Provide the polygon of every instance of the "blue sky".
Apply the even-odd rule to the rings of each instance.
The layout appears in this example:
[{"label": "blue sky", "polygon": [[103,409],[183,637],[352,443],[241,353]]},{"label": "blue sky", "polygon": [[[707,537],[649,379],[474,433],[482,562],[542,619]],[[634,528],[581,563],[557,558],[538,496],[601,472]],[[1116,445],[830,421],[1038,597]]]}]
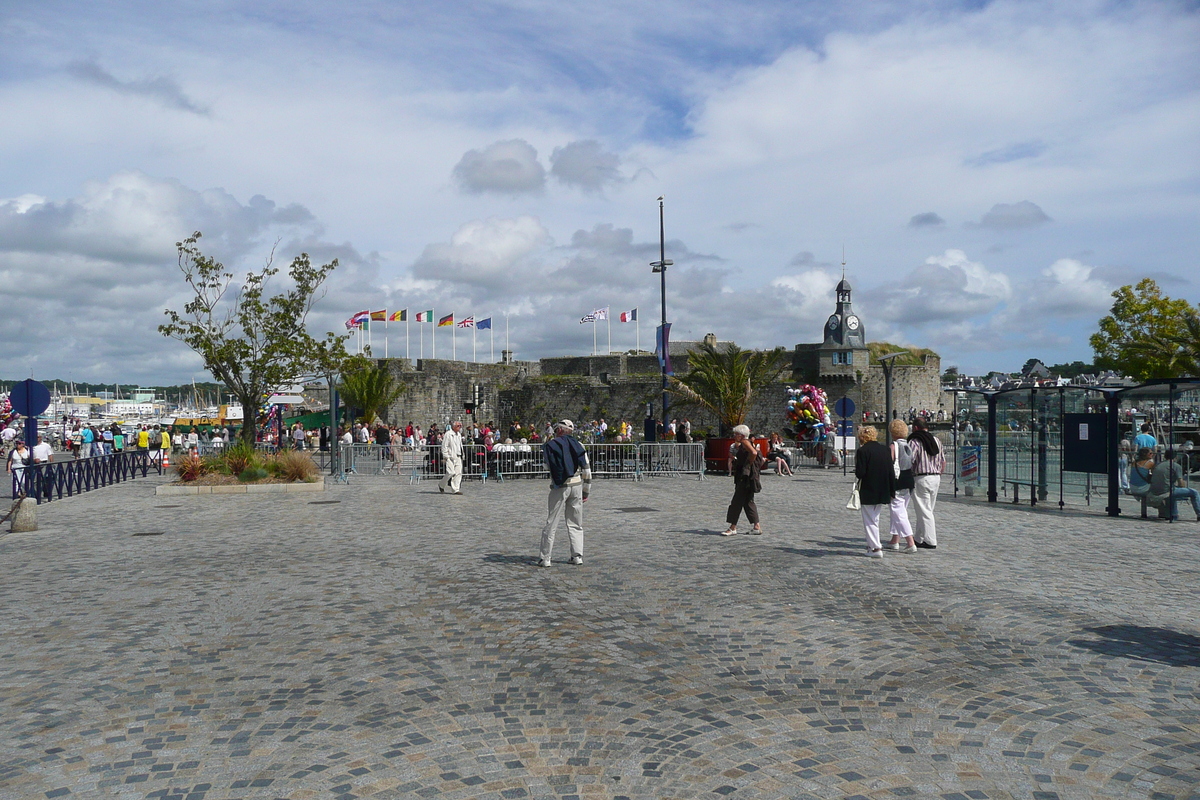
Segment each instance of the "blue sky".
[{"label": "blue sky", "polygon": [[[277,240],[285,258],[301,250],[342,262],[312,320],[314,330],[334,329],[362,307],[427,309],[510,319],[513,346],[520,358],[591,351],[591,331],[576,320],[594,307],[641,308],[647,343],[656,311],[657,195],[667,195],[668,311],[680,336],[698,338],[708,331],[753,347],[818,340],[845,247],[848,272],[869,337],[933,348],[964,370],[1016,369],[1031,355],[1049,362],[1091,358],[1086,340],[1116,287],[1150,274],[1168,294],[1196,301],[1200,159],[1200,12],[1190,3],[778,3],[764,2],[571,3],[37,3],[0,13],[0,285],[10,301],[28,297],[31,317],[53,321],[46,337],[10,313],[0,324],[7,374],[171,383],[204,374],[194,355],[155,333],[163,307],[183,305],[173,243],[194,230],[203,230],[205,247],[236,268],[253,268]],[[613,349],[632,347],[633,331],[614,322]],[[403,353],[403,335],[391,333],[389,351]]]}]

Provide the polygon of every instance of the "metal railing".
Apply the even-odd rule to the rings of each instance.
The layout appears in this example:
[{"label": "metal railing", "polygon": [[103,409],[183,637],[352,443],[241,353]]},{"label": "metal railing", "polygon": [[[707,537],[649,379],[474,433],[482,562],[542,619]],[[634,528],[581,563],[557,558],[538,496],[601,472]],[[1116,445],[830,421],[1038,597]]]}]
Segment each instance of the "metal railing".
[{"label": "metal railing", "polygon": [[[702,479],[705,473],[704,443],[678,444],[629,444],[584,444],[593,475],[598,478],[627,478],[639,480],[645,477],[695,475]],[[422,445],[411,447],[406,445],[344,444],[340,446],[340,468],[337,476],[408,476],[410,483],[445,477],[445,470],[440,445]],[[483,445],[468,444],[463,446],[463,478],[481,480],[550,479],[541,445],[498,445],[489,450]]]},{"label": "metal railing", "polygon": [[14,498],[22,495],[35,498],[38,504],[83,493],[138,477],[145,477],[151,472],[163,474],[161,451],[144,451],[132,450],[80,459],[36,464],[12,470],[12,494]]},{"label": "metal railing", "polygon": [[703,480],[705,473],[705,443],[682,444],[678,443],[644,443],[637,446],[637,450],[640,476],[659,476],[696,475]]}]

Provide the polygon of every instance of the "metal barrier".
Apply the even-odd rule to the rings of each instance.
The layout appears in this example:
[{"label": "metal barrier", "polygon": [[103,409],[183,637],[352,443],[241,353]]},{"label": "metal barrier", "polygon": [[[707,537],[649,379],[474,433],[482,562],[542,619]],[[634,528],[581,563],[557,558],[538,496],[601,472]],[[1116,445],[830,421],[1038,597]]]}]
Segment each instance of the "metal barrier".
[{"label": "metal barrier", "polygon": [[[681,475],[696,475],[703,480],[705,463],[703,443],[678,444],[674,443],[626,444],[584,444],[593,475],[598,478],[628,478],[636,480],[646,477]],[[440,445],[420,445],[412,448],[406,445],[341,444],[339,450],[342,469],[337,472],[341,480],[353,476],[407,475],[410,483],[443,478],[445,473]],[[541,445],[496,445],[490,451],[484,445],[464,444],[463,449],[463,478],[481,480],[550,479]],[[322,468],[329,468],[329,454],[312,453]]]},{"label": "metal barrier", "polygon": [[510,445],[501,444],[494,447],[489,460],[491,468],[488,474],[498,480],[515,479],[549,479],[549,472],[545,464],[541,445],[518,444]]},{"label": "metal barrier", "polygon": [[138,477],[145,477],[152,471],[163,475],[162,459],[153,455],[154,451],[139,451],[135,450],[74,460],[36,464],[12,471],[12,497],[23,495],[35,498],[38,504],[79,494]]},{"label": "metal barrier", "polygon": [[642,460],[639,456],[639,448],[649,446],[630,443],[618,444],[591,444],[585,446],[593,476],[603,478],[630,478],[636,480],[640,478]]},{"label": "metal barrier", "polygon": [[637,477],[650,476],[696,475],[703,481],[705,474],[705,444],[700,442],[683,444],[677,443],[644,443],[637,446],[639,472]]}]

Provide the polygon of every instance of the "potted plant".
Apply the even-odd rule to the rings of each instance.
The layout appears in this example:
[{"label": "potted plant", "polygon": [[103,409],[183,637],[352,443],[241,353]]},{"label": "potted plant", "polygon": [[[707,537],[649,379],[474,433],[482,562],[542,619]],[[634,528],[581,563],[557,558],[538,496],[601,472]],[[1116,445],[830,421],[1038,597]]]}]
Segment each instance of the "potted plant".
[{"label": "potted plant", "polygon": [[671,376],[668,391],[682,399],[682,405],[695,407],[713,414],[719,422],[718,436],[706,438],[706,459],[710,470],[725,470],[732,439],[730,433],[733,427],[744,423],[754,402],[765,389],[777,380],[787,366],[786,352],[782,347],[767,351],[744,350],[729,342],[720,348],[706,342],[688,354],[688,372],[681,377]]}]

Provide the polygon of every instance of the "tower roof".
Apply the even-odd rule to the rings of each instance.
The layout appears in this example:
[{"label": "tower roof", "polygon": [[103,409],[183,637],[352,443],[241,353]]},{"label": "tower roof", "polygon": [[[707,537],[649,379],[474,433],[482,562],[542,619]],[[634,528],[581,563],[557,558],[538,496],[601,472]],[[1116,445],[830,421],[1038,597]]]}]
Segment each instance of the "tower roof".
[{"label": "tower roof", "polygon": [[843,277],[836,287],[836,292],[851,292],[851,286],[849,282]]}]

